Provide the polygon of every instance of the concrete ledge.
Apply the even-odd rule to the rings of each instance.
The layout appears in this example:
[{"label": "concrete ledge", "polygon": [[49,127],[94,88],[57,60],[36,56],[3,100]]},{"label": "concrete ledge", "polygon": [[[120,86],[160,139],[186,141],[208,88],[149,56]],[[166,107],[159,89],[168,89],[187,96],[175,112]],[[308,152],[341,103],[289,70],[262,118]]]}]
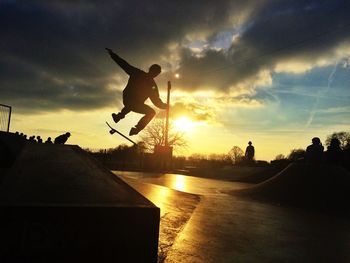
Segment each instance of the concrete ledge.
[{"label": "concrete ledge", "polygon": [[136,209],[132,207],[63,207],[27,206],[7,207],[1,206],[1,213],[0,262],[7,262],[156,262],[157,252],[158,227],[157,222],[159,215],[156,209]]},{"label": "concrete ledge", "polygon": [[102,166],[77,146],[33,144],[27,143],[0,182],[0,262],[79,262],[87,261],[106,262],[157,262],[157,254],[160,213],[159,209],[148,200]]}]

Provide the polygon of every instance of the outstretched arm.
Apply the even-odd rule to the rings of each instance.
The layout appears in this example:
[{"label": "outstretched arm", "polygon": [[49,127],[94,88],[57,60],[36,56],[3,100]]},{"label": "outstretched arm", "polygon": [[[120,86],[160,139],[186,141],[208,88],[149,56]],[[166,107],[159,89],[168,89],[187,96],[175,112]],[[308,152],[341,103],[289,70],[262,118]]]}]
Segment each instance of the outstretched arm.
[{"label": "outstretched arm", "polygon": [[167,109],[168,106],[167,103],[162,102],[162,101],[159,96],[159,93],[157,85],[155,83],[155,86],[153,88],[153,92],[151,96],[150,97],[151,100],[154,105],[161,109]]},{"label": "outstretched arm", "polygon": [[132,66],[126,61],[120,57],[110,49],[108,48],[106,48],[106,49],[113,60],[129,75],[136,71],[138,69]]}]

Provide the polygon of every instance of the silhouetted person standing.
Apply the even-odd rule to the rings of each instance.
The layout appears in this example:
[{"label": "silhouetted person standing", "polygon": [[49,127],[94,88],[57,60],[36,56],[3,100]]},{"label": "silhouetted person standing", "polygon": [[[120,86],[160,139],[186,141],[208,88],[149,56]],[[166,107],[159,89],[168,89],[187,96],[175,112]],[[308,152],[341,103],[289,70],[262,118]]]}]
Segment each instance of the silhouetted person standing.
[{"label": "silhouetted person standing", "polygon": [[306,150],[306,160],[311,163],[319,163],[321,162],[323,158],[323,154],[324,148],[319,138],[318,137],[314,137],[312,140],[312,144],[307,147]]},{"label": "silhouetted person standing", "polygon": [[67,133],[60,135],[54,139],[54,144],[65,144],[65,143],[71,135],[68,131]]},{"label": "silhouetted person standing", "polygon": [[252,147],[252,143],[250,140],[248,143],[248,146],[246,147],[245,156],[247,159],[247,161],[251,163],[252,161],[253,163],[255,153],[255,149],[253,145]]},{"label": "silhouetted person standing", "polygon": [[162,102],[159,96],[158,87],[153,79],[161,73],[161,67],[156,64],[151,65],[148,72],[145,72],[131,65],[112,51],[111,49],[106,48],[106,49],[113,60],[130,76],[127,84],[123,92],[123,102],[124,106],[118,114],[112,113],[113,120],[117,123],[126,116],[125,115],[132,111],[137,113],[144,114],[144,115],[135,126],[131,128],[129,135],[137,135],[152,119],[156,113],[152,108],[144,103],[149,97],[154,105],[161,109],[167,109],[167,104]]},{"label": "silhouetted person standing", "polygon": [[340,141],[336,138],[332,138],[330,144],[327,148],[326,157],[327,162],[335,164],[341,164],[343,160],[343,151],[340,146]]}]

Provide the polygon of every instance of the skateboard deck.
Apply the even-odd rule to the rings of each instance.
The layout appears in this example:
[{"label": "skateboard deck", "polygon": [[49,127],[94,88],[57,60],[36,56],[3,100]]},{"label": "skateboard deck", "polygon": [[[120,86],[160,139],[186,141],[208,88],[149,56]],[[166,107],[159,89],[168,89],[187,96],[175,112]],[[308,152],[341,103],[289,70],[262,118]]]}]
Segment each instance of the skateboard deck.
[{"label": "skateboard deck", "polygon": [[114,128],[106,121],[107,126],[110,128],[109,134],[110,133],[112,135],[116,133],[118,134],[127,140],[135,145],[137,145],[136,142],[135,142],[120,132]]}]

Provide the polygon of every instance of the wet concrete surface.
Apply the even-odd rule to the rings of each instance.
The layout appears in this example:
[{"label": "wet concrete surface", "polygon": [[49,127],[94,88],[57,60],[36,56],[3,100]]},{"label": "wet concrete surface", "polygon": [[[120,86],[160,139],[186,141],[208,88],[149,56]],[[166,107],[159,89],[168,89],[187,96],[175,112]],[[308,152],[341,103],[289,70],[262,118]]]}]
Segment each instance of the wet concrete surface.
[{"label": "wet concrete surface", "polygon": [[187,262],[350,262],[350,219],[327,214],[309,211],[292,207],[283,207],[267,203],[258,202],[227,194],[227,190],[241,189],[249,185],[187,176],[168,174],[163,175],[149,174],[127,173],[116,173],[137,189],[137,185],[143,185],[143,194],[157,205],[154,198],[145,189],[153,189],[153,196],[158,192],[165,191],[163,187],[175,189],[200,196],[199,202],[193,197],[179,198],[181,192],[170,190],[164,210],[168,209],[170,218],[174,208],[180,215],[183,201],[187,220],[184,220],[177,232],[172,235],[172,245],[163,256],[162,262],[176,263]]},{"label": "wet concrete surface", "polygon": [[236,190],[240,189],[245,188],[253,184],[244,183],[232,182],[210,179],[188,176],[177,174],[167,174],[145,173],[119,171],[115,174],[117,174],[123,177],[132,178],[136,179],[140,182],[154,184],[164,186],[176,190],[183,192],[200,195],[214,195],[223,194],[232,190]]},{"label": "wet concrete surface", "polygon": [[122,179],[139,192],[145,196],[158,207],[160,208],[161,214],[159,233],[158,258],[159,263],[163,262],[174,243],[178,234],[180,233],[189,219],[200,200],[199,195],[190,194],[174,190],[167,187],[141,182],[137,179],[124,176],[120,176]]}]

